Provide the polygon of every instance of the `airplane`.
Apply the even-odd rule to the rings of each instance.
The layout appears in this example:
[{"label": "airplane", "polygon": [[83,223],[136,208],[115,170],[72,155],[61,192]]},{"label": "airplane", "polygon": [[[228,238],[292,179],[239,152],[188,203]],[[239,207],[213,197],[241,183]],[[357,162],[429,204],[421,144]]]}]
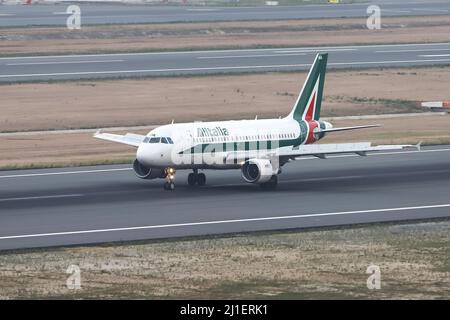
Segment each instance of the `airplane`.
[{"label": "airplane", "polygon": [[411,145],[382,145],[374,146],[369,142],[326,144],[313,144],[329,133],[376,127],[380,125],[369,125],[335,128],[329,122],[320,120],[320,116],[328,53],[318,53],[298,97],[290,113],[283,118],[269,119],[237,120],[207,122],[173,123],[155,128],[146,135],[141,135],[130,133],[123,135],[104,133],[100,130],[93,135],[96,138],[137,147],[136,158],[133,163],[135,174],[142,179],[165,179],[164,190],[174,190],[176,170],[191,169],[187,182],[189,186],[202,186],[206,184],[206,175],[198,170],[206,169],[240,169],[242,177],[245,182],[259,185],[263,189],[275,189],[282,166],[303,156],[312,156],[323,159],[332,154],[345,154],[354,153],[363,157],[369,152],[385,150],[399,150],[415,146]]}]

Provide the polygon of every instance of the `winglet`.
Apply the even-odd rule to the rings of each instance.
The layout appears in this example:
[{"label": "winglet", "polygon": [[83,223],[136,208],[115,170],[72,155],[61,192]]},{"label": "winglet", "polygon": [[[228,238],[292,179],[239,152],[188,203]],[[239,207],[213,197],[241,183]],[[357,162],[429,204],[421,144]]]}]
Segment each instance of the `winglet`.
[{"label": "winglet", "polygon": [[414,146],[417,150],[418,151],[420,152],[421,151],[421,147],[422,141],[420,141]]},{"label": "winglet", "polygon": [[100,134],[101,134],[102,129],[98,129],[94,135],[95,136],[99,135]]}]

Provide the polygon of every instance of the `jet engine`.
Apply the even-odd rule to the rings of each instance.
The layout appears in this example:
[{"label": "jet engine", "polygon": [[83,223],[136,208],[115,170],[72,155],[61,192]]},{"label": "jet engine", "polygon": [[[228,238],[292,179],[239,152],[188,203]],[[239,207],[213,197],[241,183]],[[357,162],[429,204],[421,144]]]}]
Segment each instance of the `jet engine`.
[{"label": "jet engine", "polygon": [[139,178],[144,179],[148,179],[165,178],[165,172],[163,169],[157,168],[151,168],[147,167],[141,163],[136,159],[135,159],[133,163],[133,169],[135,173]]},{"label": "jet engine", "polygon": [[256,183],[261,184],[269,181],[275,173],[271,164],[270,160],[264,159],[251,159],[246,161],[243,165],[241,169],[243,178],[246,182],[251,183]]}]

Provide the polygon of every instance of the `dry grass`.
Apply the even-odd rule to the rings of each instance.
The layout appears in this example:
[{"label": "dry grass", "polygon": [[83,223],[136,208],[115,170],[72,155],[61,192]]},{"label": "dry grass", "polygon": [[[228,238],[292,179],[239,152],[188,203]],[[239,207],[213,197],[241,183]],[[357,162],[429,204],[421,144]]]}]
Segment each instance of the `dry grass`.
[{"label": "dry grass", "polygon": [[[240,236],[228,238],[133,244],[128,245],[66,248],[0,255],[0,298],[194,298],[205,299],[224,298],[282,298],[305,299],[313,298],[402,299],[423,299],[448,298],[450,291],[450,221],[404,225],[384,225],[358,228],[303,232]],[[77,264],[81,269],[82,290],[77,291],[68,290],[65,284],[68,276],[65,272],[70,264]],[[375,291],[368,290],[366,286],[366,268],[372,264],[378,265],[381,270],[382,289]]]},{"label": "dry grass", "polygon": [[446,42],[450,40],[449,28],[450,24],[450,16],[429,16],[425,17],[384,17],[381,31],[367,31],[365,18],[276,21],[257,21],[194,23],[183,23],[136,25],[85,26],[79,31],[68,31],[65,27],[1,28],[0,51],[2,55],[87,53],[100,52],[114,52],[176,50],[185,50],[211,48],[224,48],[282,46],[307,46],[330,45],[388,43],[435,42]]}]

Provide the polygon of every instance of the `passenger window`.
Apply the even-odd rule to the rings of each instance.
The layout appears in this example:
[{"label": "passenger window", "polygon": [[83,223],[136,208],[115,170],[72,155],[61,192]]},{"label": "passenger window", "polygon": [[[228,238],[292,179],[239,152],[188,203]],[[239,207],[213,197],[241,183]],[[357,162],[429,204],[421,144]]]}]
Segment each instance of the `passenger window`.
[{"label": "passenger window", "polygon": [[149,143],[159,143],[160,142],[160,138],[158,137],[154,137],[150,139]]},{"label": "passenger window", "polygon": [[164,136],[162,139],[161,137],[161,142],[165,144],[168,144],[168,142],[166,138]]}]

